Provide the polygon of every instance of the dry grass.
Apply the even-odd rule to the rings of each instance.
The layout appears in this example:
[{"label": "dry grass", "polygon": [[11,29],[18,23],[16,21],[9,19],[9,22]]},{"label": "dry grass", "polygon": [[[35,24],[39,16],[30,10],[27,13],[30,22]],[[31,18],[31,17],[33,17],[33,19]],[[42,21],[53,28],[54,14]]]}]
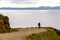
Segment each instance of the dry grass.
[{"label": "dry grass", "polygon": [[47,27],[47,31],[36,34],[31,34],[33,35],[26,36],[26,40],[60,40],[60,36],[58,35],[54,29],[48,28]]},{"label": "dry grass", "polygon": [[46,31],[47,30],[43,28],[39,29],[35,28],[26,28],[22,29],[19,29],[19,31],[10,33],[6,33],[0,34],[0,40],[24,40],[24,37],[32,34],[35,34]]}]

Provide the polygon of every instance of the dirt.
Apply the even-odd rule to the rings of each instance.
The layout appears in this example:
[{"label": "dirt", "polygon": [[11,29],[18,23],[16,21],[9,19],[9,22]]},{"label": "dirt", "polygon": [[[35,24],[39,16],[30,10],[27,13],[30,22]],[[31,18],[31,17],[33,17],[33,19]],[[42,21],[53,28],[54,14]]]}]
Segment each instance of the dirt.
[{"label": "dirt", "polygon": [[1,33],[0,36],[0,40],[24,40],[24,37],[28,35],[30,35],[34,33],[35,34],[46,31],[46,29],[40,28],[42,29],[32,28],[22,28],[24,29],[19,29],[19,31],[10,33]]}]

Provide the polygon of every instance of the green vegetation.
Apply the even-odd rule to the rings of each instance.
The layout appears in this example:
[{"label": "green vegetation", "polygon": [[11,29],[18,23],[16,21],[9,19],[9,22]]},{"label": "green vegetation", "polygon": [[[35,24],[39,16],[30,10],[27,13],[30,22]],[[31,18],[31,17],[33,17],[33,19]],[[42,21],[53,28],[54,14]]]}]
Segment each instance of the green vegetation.
[{"label": "green vegetation", "polygon": [[60,30],[57,29],[52,27],[43,27],[43,28],[47,29],[51,29],[54,30],[60,37]]},{"label": "green vegetation", "polygon": [[55,31],[56,29],[54,31],[54,28],[46,28],[47,30],[48,31],[36,34],[31,34],[33,35],[26,36],[26,40],[60,40],[60,37],[57,33],[57,31]]},{"label": "green vegetation", "polygon": [[8,16],[3,16],[5,15],[0,14],[0,33],[12,32],[13,30],[14,29],[10,28],[10,25]]}]

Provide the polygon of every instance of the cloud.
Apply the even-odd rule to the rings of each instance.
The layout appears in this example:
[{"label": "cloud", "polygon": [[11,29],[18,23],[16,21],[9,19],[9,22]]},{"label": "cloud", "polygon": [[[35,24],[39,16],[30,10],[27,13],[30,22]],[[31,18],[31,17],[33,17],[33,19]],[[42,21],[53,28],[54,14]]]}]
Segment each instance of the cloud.
[{"label": "cloud", "polygon": [[28,7],[38,7],[38,0],[1,0],[0,3],[0,8],[3,7],[13,7],[17,8],[16,7],[18,8],[21,7],[19,8],[23,7],[21,8]]},{"label": "cloud", "polygon": [[13,3],[17,3],[20,4],[18,3],[23,4],[28,4],[39,3],[37,1],[39,0],[2,0],[0,1],[5,1]]},{"label": "cloud", "polygon": [[13,0],[13,3],[20,3],[24,4],[22,3],[30,4],[39,3],[37,1],[39,0],[14,0],[16,1]]},{"label": "cloud", "polygon": [[60,0],[0,0],[0,7],[21,7],[19,8],[24,7],[33,7],[46,6],[60,6]]}]

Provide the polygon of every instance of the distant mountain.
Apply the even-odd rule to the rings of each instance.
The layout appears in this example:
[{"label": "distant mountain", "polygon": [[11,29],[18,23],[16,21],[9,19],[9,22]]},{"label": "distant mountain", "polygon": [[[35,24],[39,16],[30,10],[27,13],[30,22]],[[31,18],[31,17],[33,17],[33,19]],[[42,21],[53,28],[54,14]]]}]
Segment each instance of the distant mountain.
[{"label": "distant mountain", "polygon": [[60,6],[53,7],[47,6],[39,6],[41,7],[31,8],[32,7],[26,8],[16,8],[4,7],[0,8],[0,10],[60,10]]},{"label": "distant mountain", "polygon": [[52,10],[56,9],[60,9],[60,6],[53,7],[47,6],[41,6],[37,9],[46,9],[44,10],[48,9],[48,10],[52,9]]}]

